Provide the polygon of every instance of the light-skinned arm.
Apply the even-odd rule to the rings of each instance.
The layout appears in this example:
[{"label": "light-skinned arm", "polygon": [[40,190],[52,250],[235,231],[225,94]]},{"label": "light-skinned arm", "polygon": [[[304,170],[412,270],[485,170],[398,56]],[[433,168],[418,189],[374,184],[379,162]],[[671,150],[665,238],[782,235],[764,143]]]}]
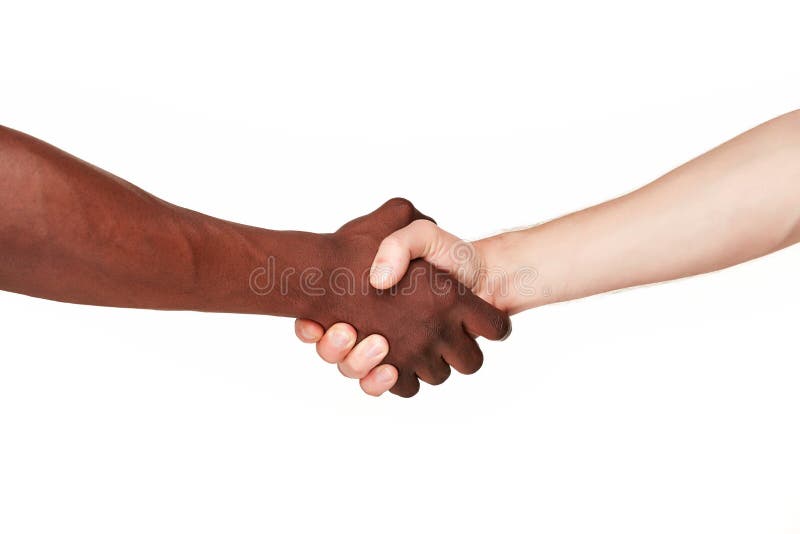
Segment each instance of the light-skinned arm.
[{"label": "light-skinned arm", "polygon": [[[409,259],[422,258],[455,275],[484,300],[511,314],[546,304],[576,299],[615,290],[690,276],[722,269],[774,252],[800,241],[800,111],[794,111],[755,127],[674,170],[638,190],[606,202],[527,229],[505,233],[467,244],[428,221],[416,221],[384,238],[376,255],[371,283],[378,288],[390,287],[405,272]],[[348,325],[338,323],[326,333],[315,323],[301,321],[295,326],[300,339],[317,343],[319,353],[328,361],[336,361],[344,375],[360,379],[364,391],[374,395],[382,393],[386,383],[377,379],[392,373],[386,364],[365,359],[365,347],[351,344],[352,332]],[[379,336],[372,336],[362,343],[380,346],[387,342]]]}]

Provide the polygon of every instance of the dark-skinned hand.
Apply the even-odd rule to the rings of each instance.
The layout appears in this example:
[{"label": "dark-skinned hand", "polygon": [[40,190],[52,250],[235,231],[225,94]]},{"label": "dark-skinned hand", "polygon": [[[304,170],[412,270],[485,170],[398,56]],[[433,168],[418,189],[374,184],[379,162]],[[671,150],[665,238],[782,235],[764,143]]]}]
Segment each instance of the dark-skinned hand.
[{"label": "dark-skinned hand", "polygon": [[493,340],[503,339],[511,329],[508,314],[494,308],[457,282],[453,277],[421,260],[412,261],[408,272],[392,290],[378,291],[369,284],[369,270],[375,253],[384,237],[418,219],[432,219],[420,213],[407,199],[391,199],[372,213],[350,221],[329,237],[326,249],[330,258],[322,272],[322,282],[317,281],[315,287],[324,287],[325,294],[320,296],[304,318],[315,321],[327,329],[336,323],[349,323],[357,330],[357,343],[367,335],[375,333],[383,335],[389,342],[390,350],[383,362],[395,366],[398,371],[398,380],[390,392],[405,397],[413,396],[419,389],[419,379],[431,384],[440,384],[448,378],[451,366],[461,373],[469,374],[479,370],[484,356],[470,332]]}]

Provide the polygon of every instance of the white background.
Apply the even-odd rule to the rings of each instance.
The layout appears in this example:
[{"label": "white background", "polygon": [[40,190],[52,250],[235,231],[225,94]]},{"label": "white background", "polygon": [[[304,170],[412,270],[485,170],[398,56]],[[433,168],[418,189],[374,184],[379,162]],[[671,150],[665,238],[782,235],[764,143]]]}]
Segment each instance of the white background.
[{"label": "white background", "polygon": [[[414,399],[370,398],[293,337],[291,320],[254,316],[107,309],[60,304],[0,292],[0,531],[4,533],[277,532],[800,532],[800,359],[797,344],[800,250],[795,248],[717,274],[538,309],[514,317],[514,335],[505,343],[483,343],[487,361],[480,373],[424,389]],[[232,220],[266,227],[330,231],[395,195],[407,196],[451,232],[470,238],[542,221],[629,191],[758,123],[800,106],[799,42],[795,2],[413,2],[231,2],[207,3],[15,2],[0,1],[0,122],[43,138],[172,202]]]}]

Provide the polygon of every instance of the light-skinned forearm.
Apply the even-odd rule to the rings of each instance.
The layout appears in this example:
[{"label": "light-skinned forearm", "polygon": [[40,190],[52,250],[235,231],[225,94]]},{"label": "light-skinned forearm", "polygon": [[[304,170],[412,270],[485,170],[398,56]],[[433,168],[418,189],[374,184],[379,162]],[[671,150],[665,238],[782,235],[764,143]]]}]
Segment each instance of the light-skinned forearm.
[{"label": "light-skinned forearm", "polygon": [[475,242],[488,266],[511,276],[523,269],[536,269],[536,278],[532,291],[525,295],[515,290],[489,298],[499,307],[514,313],[543,304],[574,299],[614,290],[714,271],[764,255],[797,242],[800,238],[800,112],[793,112],[763,124],[691,161],[644,187],[624,196],[529,229],[507,233]]}]

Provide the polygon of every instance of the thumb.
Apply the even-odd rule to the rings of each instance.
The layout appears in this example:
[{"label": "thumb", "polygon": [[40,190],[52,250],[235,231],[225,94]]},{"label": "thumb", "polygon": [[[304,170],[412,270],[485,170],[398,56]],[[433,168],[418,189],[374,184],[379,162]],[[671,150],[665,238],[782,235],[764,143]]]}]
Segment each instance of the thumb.
[{"label": "thumb", "polygon": [[[461,239],[441,229],[433,222],[426,220],[418,220],[392,233],[381,242],[370,272],[370,282],[376,289],[387,289],[393,286],[403,278],[412,259],[421,258],[435,266],[454,275],[461,280],[464,263],[458,251],[464,243]],[[473,273],[467,273],[468,277]]]}]

